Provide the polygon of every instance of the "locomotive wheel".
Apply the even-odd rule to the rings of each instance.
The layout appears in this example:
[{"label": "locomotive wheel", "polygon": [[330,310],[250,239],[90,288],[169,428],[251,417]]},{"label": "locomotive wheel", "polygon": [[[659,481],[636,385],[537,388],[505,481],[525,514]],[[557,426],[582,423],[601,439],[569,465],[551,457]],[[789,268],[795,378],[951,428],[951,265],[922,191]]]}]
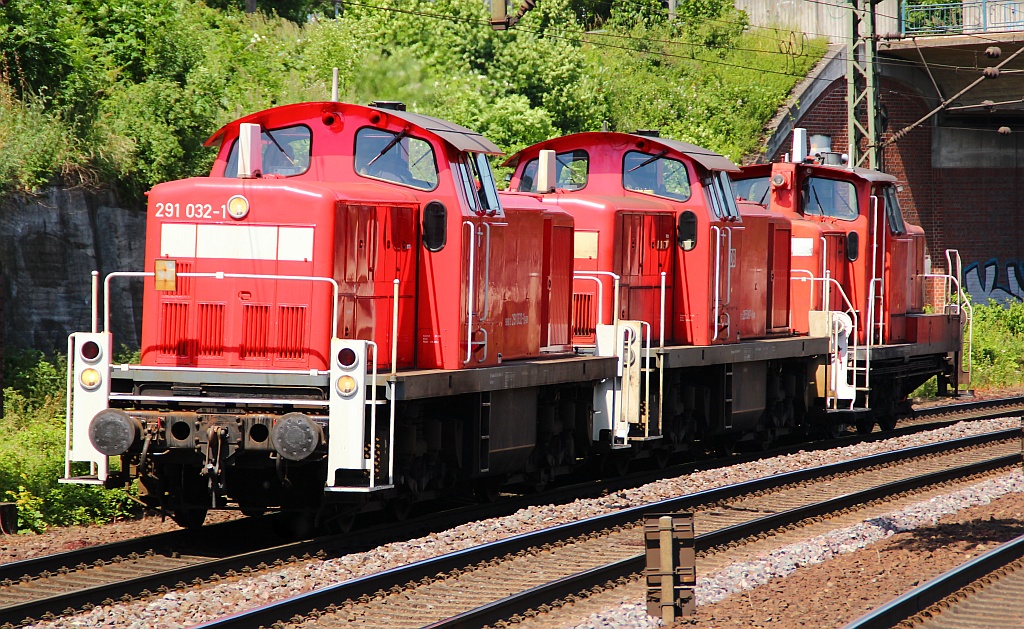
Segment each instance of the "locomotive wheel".
[{"label": "locomotive wheel", "polygon": [[501,486],[499,482],[491,480],[486,480],[476,485],[473,492],[475,497],[479,502],[486,503],[494,503],[499,499]]},{"label": "locomotive wheel", "polygon": [[628,473],[631,460],[629,456],[621,453],[612,452],[606,456],[603,468],[615,476],[623,477]]},{"label": "locomotive wheel", "polygon": [[846,433],[847,428],[847,424],[843,423],[826,423],[821,425],[821,431],[824,439],[838,439]]},{"label": "locomotive wheel", "polygon": [[858,434],[863,435],[870,434],[873,430],[876,421],[872,418],[861,418],[856,420],[856,429]]},{"label": "locomotive wheel", "polygon": [[672,453],[668,448],[659,448],[654,450],[653,455],[655,464],[659,470],[665,469],[669,464]]},{"label": "locomotive wheel", "polygon": [[415,501],[411,496],[401,495],[389,501],[388,506],[389,512],[396,521],[401,522],[405,521],[408,517]]},{"label": "locomotive wheel", "polygon": [[208,509],[192,508],[186,508],[182,507],[173,511],[171,516],[175,523],[186,529],[196,529],[202,526],[208,513]]},{"label": "locomotive wheel", "polygon": [[356,513],[354,509],[339,509],[321,522],[320,527],[330,534],[341,534],[348,533],[353,527],[355,521]]},{"label": "locomotive wheel", "polygon": [[895,429],[899,418],[894,414],[886,414],[886,415],[878,418],[878,422],[879,426],[882,431],[891,431]]},{"label": "locomotive wheel", "polygon": [[714,452],[717,457],[730,457],[734,455],[736,451],[736,439],[732,437],[726,437],[716,442],[714,446]]},{"label": "locomotive wheel", "polygon": [[314,528],[314,519],[313,515],[307,513],[287,512],[282,512],[275,514],[272,518],[272,526],[275,533],[281,537],[287,539],[299,539],[310,536]]}]

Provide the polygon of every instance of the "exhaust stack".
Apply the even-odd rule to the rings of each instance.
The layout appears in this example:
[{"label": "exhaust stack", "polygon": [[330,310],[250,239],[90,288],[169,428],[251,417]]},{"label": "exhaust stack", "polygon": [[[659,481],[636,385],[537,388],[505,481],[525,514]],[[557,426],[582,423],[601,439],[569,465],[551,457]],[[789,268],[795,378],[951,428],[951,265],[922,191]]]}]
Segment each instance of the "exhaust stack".
[{"label": "exhaust stack", "polygon": [[805,128],[794,128],[793,133],[792,163],[803,163],[807,157],[807,132]]}]

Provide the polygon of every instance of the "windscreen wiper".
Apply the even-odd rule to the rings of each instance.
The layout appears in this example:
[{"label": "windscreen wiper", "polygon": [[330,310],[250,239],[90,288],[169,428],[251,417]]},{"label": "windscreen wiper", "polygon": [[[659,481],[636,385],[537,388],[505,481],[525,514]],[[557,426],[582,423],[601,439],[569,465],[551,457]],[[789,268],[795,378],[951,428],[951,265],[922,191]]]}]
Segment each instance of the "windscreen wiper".
[{"label": "windscreen wiper", "polygon": [[667,149],[661,151],[657,154],[652,156],[648,159],[636,166],[628,170],[627,172],[632,172],[649,164],[663,157],[668,153]]},{"label": "windscreen wiper", "polygon": [[367,163],[367,167],[371,165],[395,146],[408,134],[408,127],[394,136],[381,150],[376,156]]},{"label": "windscreen wiper", "polygon": [[270,130],[266,129],[261,126],[263,134],[264,132],[276,147],[277,147],[290,163],[294,167],[298,166],[296,162],[288,152],[276,139],[273,135]]}]

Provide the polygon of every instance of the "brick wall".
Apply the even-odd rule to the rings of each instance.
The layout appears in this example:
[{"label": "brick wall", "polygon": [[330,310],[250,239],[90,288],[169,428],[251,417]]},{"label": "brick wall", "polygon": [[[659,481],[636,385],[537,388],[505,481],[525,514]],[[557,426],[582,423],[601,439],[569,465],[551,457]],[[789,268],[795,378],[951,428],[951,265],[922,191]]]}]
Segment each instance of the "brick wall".
[{"label": "brick wall", "polygon": [[[906,221],[920,225],[925,231],[928,249],[935,270],[945,268],[945,249],[958,248],[965,267],[995,258],[1001,262],[997,283],[1003,286],[1009,285],[1005,263],[1024,259],[1024,220],[1020,217],[1024,201],[1024,172],[1020,169],[956,168],[932,169],[932,129],[930,120],[909,133],[897,143],[886,148],[882,157],[884,171],[897,176],[903,189],[899,196]],[[833,151],[848,152],[845,77],[834,82],[810,108],[798,125],[808,130],[808,135],[819,133],[832,135]],[[881,101],[888,113],[888,126],[884,138],[923,117],[930,110],[913,88],[884,77],[881,82]],[[787,146],[771,159],[776,160],[792,148]]]}]

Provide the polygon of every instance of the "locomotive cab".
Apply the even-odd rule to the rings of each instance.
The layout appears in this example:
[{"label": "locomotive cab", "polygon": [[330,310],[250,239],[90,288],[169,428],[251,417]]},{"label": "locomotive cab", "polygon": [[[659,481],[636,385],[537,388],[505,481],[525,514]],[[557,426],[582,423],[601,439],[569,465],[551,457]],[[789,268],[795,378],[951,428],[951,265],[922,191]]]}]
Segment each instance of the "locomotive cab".
[{"label": "locomotive cab", "polygon": [[[766,302],[770,299],[769,278],[771,270],[760,260],[769,246],[767,222],[752,233],[741,217],[728,173],[738,170],[728,159],[698,146],[649,135],[601,132],[576,134],[539,143],[511,157],[505,165],[515,167],[506,200],[525,195],[537,196],[544,204],[566,210],[575,219],[573,310],[573,343],[579,346],[594,345],[596,326],[622,319],[649,322],[653,342],[692,345],[732,344],[743,338],[763,338],[768,330],[788,332],[786,316],[779,314],[771,325],[764,316]],[[550,179],[542,171],[545,151],[551,151],[553,163]],[[547,189],[538,187],[543,176]],[[777,301],[785,310],[785,298]]]}]

